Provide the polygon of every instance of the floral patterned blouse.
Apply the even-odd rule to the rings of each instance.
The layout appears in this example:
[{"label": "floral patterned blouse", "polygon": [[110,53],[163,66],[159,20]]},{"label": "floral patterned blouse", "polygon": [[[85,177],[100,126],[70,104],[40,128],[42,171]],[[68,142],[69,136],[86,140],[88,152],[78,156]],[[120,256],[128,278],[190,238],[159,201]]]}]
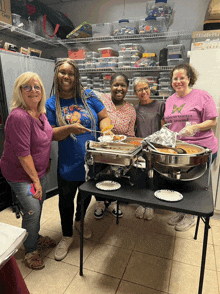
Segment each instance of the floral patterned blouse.
[{"label": "floral patterned blouse", "polygon": [[118,109],[117,109],[112,101],[110,92],[109,94],[102,94],[102,101],[104,104],[111,120],[112,125],[114,125],[114,128],[112,129],[113,133],[133,137],[135,136],[135,132],[134,130],[136,118],[136,112],[134,106],[127,102],[125,104],[122,108]]}]

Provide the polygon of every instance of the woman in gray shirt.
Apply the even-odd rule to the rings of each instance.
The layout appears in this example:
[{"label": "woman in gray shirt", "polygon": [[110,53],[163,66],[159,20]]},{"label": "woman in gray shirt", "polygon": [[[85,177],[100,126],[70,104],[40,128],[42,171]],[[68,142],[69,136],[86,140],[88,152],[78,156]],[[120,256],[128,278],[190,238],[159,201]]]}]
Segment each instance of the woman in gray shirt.
[{"label": "woman in gray shirt", "polygon": [[[164,123],[164,118],[165,102],[157,100],[152,100],[150,97],[150,89],[148,80],[144,77],[141,77],[134,80],[133,87],[134,85],[134,91],[136,95],[139,99],[139,103],[135,107],[136,112],[136,116],[135,133],[137,137],[144,138],[161,129]],[[135,210],[135,216],[138,218],[143,218],[149,220],[153,219],[154,215],[154,211],[152,208],[140,206]]]}]

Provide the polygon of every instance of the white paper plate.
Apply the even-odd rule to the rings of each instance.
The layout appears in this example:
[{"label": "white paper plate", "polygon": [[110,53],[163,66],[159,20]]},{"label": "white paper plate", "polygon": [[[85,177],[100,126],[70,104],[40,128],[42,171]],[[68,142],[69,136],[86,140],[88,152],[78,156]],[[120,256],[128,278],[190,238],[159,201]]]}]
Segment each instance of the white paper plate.
[{"label": "white paper plate", "polygon": [[161,200],[173,202],[182,200],[183,199],[183,195],[180,193],[176,191],[170,190],[157,190],[154,194],[156,198],[160,199]]},{"label": "white paper plate", "polygon": [[116,190],[120,188],[121,186],[121,184],[117,182],[111,181],[105,180],[107,181],[103,181],[96,184],[96,187],[101,190],[111,191],[112,190]]},{"label": "white paper plate", "polygon": [[111,142],[113,139],[113,137],[109,135],[104,135],[106,136],[101,136],[97,139],[101,142]]}]

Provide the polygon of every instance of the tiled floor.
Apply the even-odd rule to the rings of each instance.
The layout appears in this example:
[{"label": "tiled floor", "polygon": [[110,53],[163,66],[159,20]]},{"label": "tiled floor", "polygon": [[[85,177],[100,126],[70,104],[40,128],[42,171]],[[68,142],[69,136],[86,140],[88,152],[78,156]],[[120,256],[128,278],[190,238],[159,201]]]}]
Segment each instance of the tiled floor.
[{"label": "tiled floor", "polygon": [[[151,221],[135,219],[134,213],[137,205],[120,205],[124,215],[117,226],[113,215],[107,212],[102,220],[95,220],[93,214],[96,200],[93,198],[88,210],[86,218],[93,232],[92,239],[84,241],[84,277],[79,276],[79,234],[74,231],[74,241],[66,258],[60,262],[54,261],[54,249],[46,251],[44,255],[45,269],[38,271],[34,271],[24,266],[23,261],[24,252],[21,248],[16,255],[18,264],[31,294],[49,293],[58,294],[117,294],[160,294],[164,293],[181,294],[197,294],[200,270],[204,225],[201,221],[197,240],[193,239],[195,227],[186,232],[176,232],[173,227],[167,225],[167,220],[174,212],[156,210],[156,217]],[[220,294],[220,219],[214,216],[211,220],[211,227],[209,234],[203,294]],[[41,225],[41,234],[50,236],[58,242],[61,237],[60,219],[58,209],[58,195],[45,201],[43,211]],[[9,207],[0,213],[0,221],[17,226],[21,226],[21,220],[16,218]]]}]

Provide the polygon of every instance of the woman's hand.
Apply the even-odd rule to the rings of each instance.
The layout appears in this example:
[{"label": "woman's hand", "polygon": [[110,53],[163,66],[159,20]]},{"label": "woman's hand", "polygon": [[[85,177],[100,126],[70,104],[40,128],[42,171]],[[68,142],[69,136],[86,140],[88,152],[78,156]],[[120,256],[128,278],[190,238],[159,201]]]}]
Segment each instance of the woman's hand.
[{"label": "woman's hand", "polygon": [[197,124],[195,124],[193,125],[184,127],[179,133],[178,135],[181,137],[184,136],[190,137],[188,136],[194,136],[199,130],[199,128]]},{"label": "woman's hand", "polygon": [[74,133],[76,135],[82,134],[88,132],[86,131],[90,131],[88,129],[83,126],[79,123],[75,123],[70,125],[69,126],[71,130],[71,133]]},{"label": "woman's hand", "polygon": [[36,193],[35,191],[35,195],[34,193],[33,198],[37,199],[41,201],[42,199],[42,187],[40,181],[40,180],[37,181],[33,183]]}]

